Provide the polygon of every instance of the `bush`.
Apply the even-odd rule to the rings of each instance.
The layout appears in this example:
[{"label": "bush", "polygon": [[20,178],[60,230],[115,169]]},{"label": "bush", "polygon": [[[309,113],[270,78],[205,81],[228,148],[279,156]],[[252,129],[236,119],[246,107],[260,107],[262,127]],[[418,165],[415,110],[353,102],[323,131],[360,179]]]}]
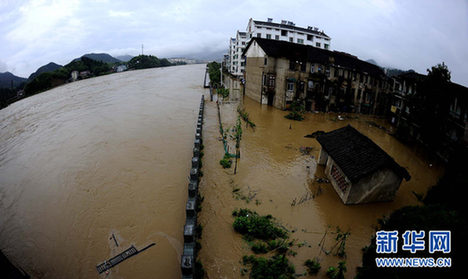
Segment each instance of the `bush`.
[{"label": "bush", "polygon": [[225,154],[223,159],[219,162],[220,164],[224,169],[229,168],[231,167],[232,163],[232,162],[231,158],[227,155]]},{"label": "bush", "polygon": [[287,231],[282,228],[278,225],[273,222],[271,215],[261,216],[255,212],[247,209],[241,209],[232,213],[236,217],[233,226],[234,230],[238,232],[248,239],[273,240],[277,238],[287,238],[288,234]]},{"label": "bush", "polygon": [[309,275],[313,275],[317,274],[321,267],[320,263],[319,263],[318,259],[312,259],[314,260],[309,259],[303,264],[307,267]]},{"label": "bush", "polygon": [[292,102],[290,106],[290,110],[291,112],[285,116],[285,118],[293,120],[301,121],[304,120],[304,116],[303,115],[305,110],[304,105],[303,105],[301,100],[296,100]]},{"label": "bush", "polygon": [[263,243],[261,242],[257,242],[252,245],[251,250],[256,254],[263,254],[268,252],[269,251],[269,247]]},{"label": "bush", "polygon": [[293,265],[289,263],[288,259],[283,255],[276,255],[269,259],[261,257],[249,256],[243,256],[243,265],[251,265],[251,272],[249,278],[255,279],[272,278],[280,278],[282,279],[295,278],[295,269]]},{"label": "bush", "polygon": [[332,266],[327,269],[327,277],[329,277],[331,279],[344,279],[344,273],[345,273],[347,269],[344,261],[340,261],[338,264],[338,267],[332,267]]}]

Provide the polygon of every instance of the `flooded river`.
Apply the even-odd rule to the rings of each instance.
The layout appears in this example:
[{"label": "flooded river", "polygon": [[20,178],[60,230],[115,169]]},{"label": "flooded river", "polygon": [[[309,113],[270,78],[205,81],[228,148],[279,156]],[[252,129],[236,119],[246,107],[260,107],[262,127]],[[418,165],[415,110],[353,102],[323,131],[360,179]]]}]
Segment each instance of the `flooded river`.
[{"label": "flooded river", "polygon": [[[36,278],[180,278],[179,263],[183,245],[183,229],[188,176],[200,96],[206,90],[202,88],[205,65],[182,66],[126,72],[75,82],[20,101],[0,111],[0,248],[12,261]],[[96,265],[133,245],[140,249],[154,241],[156,245],[113,268],[108,276],[97,274]],[[114,233],[117,243],[111,238]]]},{"label": "flooded river", "polygon": [[[368,245],[378,219],[405,205],[418,204],[417,200],[412,192],[425,193],[430,185],[434,185],[442,172],[442,168],[429,161],[422,155],[402,144],[381,129],[368,124],[372,121],[383,124],[383,121],[362,115],[351,115],[353,119],[340,121],[336,114],[322,113],[318,114],[308,113],[305,120],[301,122],[284,119],[285,112],[271,107],[263,106],[245,96],[243,104],[251,119],[256,125],[256,129],[244,128],[240,151],[241,156],[236,175],[233,174],[233,168],[224,170],[219,164],[224,152],[219,136],[216,105],[207,101],[204,133],[205,155],[203,164],[204,176],[201,185],[204,201],[200,219],[204,227],[203,232],[201,259],[209,278],[241,278],[241,257],[251,253],[249,246],[232,228],[233,218],[231,214],[234,209],[247,207],[261,214],[271,214],[292,232],[290,238],[305,246],[292,248],[298,253],[295,257],[289,257],[296,268],[296,273],[302,273],[306,270],[303,264],[306,259],[319,258],[323,267],[317,277],[324,278],[326,269],[330,266],[336,266],[341,259],[331,254],[327,255],[317,246],[328,229],[329,233],[325,239],[324,250],[330,250],[335,242],[332,234],[338,225],[342,230],[352,233],[346,243],[346,263],[348,271],[344,277],[353,278],[356,272],[355,268],[361,264],[361,248]],[[347,206],[343,204],[331,185],[327,183],[319,183],[309,178],[308,166],[313,165],[314,158],[318,158],[320,147],[316,139],[303,137],[317,130],[330,131],[349,124],[353,126],[373,140],[394,158],[402,166],[407,168],[412,177],[408,182],[403,182],[393,202]],[[225,128],[235,124],[237,103],[221,105],[221,117]],[[311,147],[312,151],[306,156],[301,151],[301,147]],[[323,168],[319,166],[315,177],[324,177]]]},{"label": "flooded river", "polygon": [[[0,248],[13,262],[24,269],[35,278],[180,278],[179,260],[182,251],[188,176],[200,95],[207,92],[202,87],[205,65],[190,65],[121,73],[75,82],[23,100],[0,111]],[[335,114],[306,114],[306,121],[298,122],[284,119],[286,112],[263,106],[245,97],[244,106],[257,129],[244,129],[238,173],[233,176],[233,168],[225,170],[218,164],[224,152],[219,136],[216,103],[207,101],[205,106],[203,176],[200,187],[204,199],[200,220],[204,227],[200,257],[209,278],[240,278],[241,256],[250,253],[249,247],[232,228],[232,209],[248,207],[262,214],[273,214],[291,233],[291,238],[306,245],[294,249],[298,254],[290,258],[299,274],[304,271],[303,261],[319,256],[322,264],[321,277],[328,266],[336,265],[339,259],[320,251],[318,244],[326,230],[334,231],[337,226],[352,233],[346,244],[348,271],[345,278],[352,278],[361,260],[361,248],[369,243],[377,219],[399,207],[418,203],[412,192],[423,193],[437,180],[443,170],[419,154],[368,122],[378,120],[359,115],[353,119],[340,121]],[[329,184],[309,179],[309,169],[320,150],[317,140],[303,137],[317,130],[329,131],[350,124],[372,139],[409,171],[412,177],[409,182],[403,182],[394,202],[351,206],[345,206]],[[97,274],[96,265],[133,245],[140,249],[154,241],[154,246],[111,269],[109,276]],[[237,104],[224,104],[222,108],[223,123],[226,128],[235,123]],[[327,236],[324,249],[329,249],[334,244],[332,237]],[[310,147],[312,151],[307,156],[300,152],[301,147]],[[323,169],[318,166],[316,176],[323,177]]]}]

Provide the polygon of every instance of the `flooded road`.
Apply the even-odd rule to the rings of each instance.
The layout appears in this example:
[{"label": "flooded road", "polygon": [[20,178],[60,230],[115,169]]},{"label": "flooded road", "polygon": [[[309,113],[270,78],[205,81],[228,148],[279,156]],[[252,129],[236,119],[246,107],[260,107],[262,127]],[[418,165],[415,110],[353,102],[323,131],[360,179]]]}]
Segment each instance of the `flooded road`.
[{"label": "flooded road", "polygon": [[[322,267],[317,277],[324,278],[326,269],[330,266],[336,266],[341,259],[336,256],[325,254],[318,245],[328,229],[329,233],[325,239],[324,250],[329,250],[335,244],[334,237],[330,232],[335,231],[337,226],[342,230],[352,232],[346,243],[346,261],[347,269],[346,278],[353,278],[356,272],[355,268],[361,264],[361,248],[368,245],[378,219],[405,205],[418,204],[417,200],[412,192],[425,193],[430,185],[434,185],[442,172],[442,168],[428,161],[420,154],[399,142],[393,137],[377,127],[368,124],[370,120],[382,124],[379,119],[361,115],[351,115],[353,119],[339,120],[336,114],[322,113],[318,114],[308,113],[305,120],[301,122],[285,119],[286,112],[265,106],[245,97],[243,106],[256,126],[256,130],[244,126],[240,149],[241,158],[238,164],[237,174],[233,175],[233,169],[222,169],[219,162],[224,153],[219,134],[216,105],[212,102],[206,102],[205,111],[204,142],[205,146],[204,167],[204,176],[201,183],[201,190],[204,200],[200,221],[204,227],[200,257],[209,278],[241,278],[241,256],[252,254],[248,245],[232,228],[232,211],[237,208],[249,208],[261,214],[271,214],[291,231],[290,239],[295,239],[304,246],[292,248],[298,255],[288,257],[296,268],[296,273],[302,273],[306,270],[303,264],[306,259],[319,258]],[[346,206],[342,202],[330,184],[317,182],[309,177],[308,166],[313,166],[314,158],[318,158],[320,147],[316,139],[303,137],[318,130],[329,131],[342,127],[350,124],[369,137],[394,158],[402,166],[407,168],[412,177],[410,181],[402,183],[393,202]],[[224,128],[235,124],[237,104],[222,104],[221,115]],[[302,147],[312,147],[310,155],[305,155],[300,151]],[[314,176],[324,177],[323,168],[319,166]]]},{"label": "flooded road", "polygon": [[[183,232],[188,176],[200,95],[206,91],[202,87],[206,65],[182,66],[126,72],[75,82],[17,102],[0,111],[0,248],[11,261],[36,278],[180,278],[179,263],[183,245]],[[96,265],[123,251],[133,244],[139,249],[155,241],[155,246],[111,269],[109,276],[97,274]],[[118,246],[112,238],[114,233]]]}]

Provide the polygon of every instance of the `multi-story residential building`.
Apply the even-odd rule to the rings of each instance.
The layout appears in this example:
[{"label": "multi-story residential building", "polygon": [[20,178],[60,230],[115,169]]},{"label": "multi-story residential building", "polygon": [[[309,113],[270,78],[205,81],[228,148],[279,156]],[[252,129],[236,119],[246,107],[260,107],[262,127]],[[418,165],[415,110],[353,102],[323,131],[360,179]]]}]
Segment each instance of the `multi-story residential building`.
[{"label": "multi-story residential building", "polygon": [[[407,72],[391,78],[389,82],[392,94],[392,103],[390,109],[390,123],[395,126],[399,137],[405,140],[425,143],[423,127],[427,120],[427,115],[421,113],[420,107],[427,97],[428,92],[424,92],[424,84],[428,78],[427,76],[413,72]],[[443,95],[440,99],[437,105],[438,109],[439,124],[430,123],[434,125],[441,125],[440,133],[441,141],[435,152],[443,159],[447,160],[454,151],[457,145],[468,144],[468,88],[455,83],[449,82],[444,89]],[[440,128],[434,126],[434,130]]]},{"label": "multi-story residential building", "polygon": [[271,17],[266,21],[260,21],[250,18],[245,32],[237,32],[237,35],[235,39],[231,38],[230,43],[230,56],[231,64],[229,68],[229,72],[234,75],[239,77],[243,75],[245,68],[245,59],[242,55],[243,51],[252,38],[261,38],[281,41],[285,41],[297,44],[302,44],[324,49],[330,49],[331,38],[322,31],[315,27],[308,26],[307,28],[298,27],[291,21],[282,20],[281,23],[275,23]]},{"label": "multi-story residential building", "polygon": [[285,109],[295,100],[303,101],[307,110],[354,112],[378,114],[385,114],[389,109],[391,99],[383,70],[377,66],[361,60],[355,56],[342,52],[328,50],[307,45],[259,38],[254,37],[243,52],[246,57],[246,66],[245,95],[263,104],[271,105],[280,109]]},{"label": "multi-story residential building", "polygon": [[242,76],[244,71],[244,68],[245,60],[242,55],[243,52],[247,43],[247,36],[246,32],[243,32],[237,31],[236,38],[231,38],[230,43],[230,58],[231,64],[229,70],[230,73],[237,76]]},{"label": "multi-story residential building", "polygon": [[306,28],[298,27],[291,21],[282,20],[281,23],[274,23],[272,18],[268,18],[267,22],[263,21],[254,20],[250,18],[247,28],[248,40],[254,37],[259,38],[287,41],[293,43],[308,45],[325,49],[330,49],[331,38],[318,28],[309,26]]}]

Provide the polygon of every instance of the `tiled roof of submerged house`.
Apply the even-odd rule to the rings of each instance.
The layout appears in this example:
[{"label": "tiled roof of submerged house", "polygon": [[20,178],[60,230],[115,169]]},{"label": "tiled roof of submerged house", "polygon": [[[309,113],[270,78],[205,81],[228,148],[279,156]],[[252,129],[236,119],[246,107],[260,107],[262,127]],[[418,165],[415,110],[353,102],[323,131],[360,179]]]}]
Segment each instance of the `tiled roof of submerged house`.
[{"label": "tiled roof of submerged house", "polygon": [[314,63],[319,63],[325,65],[331,64],[342,67],[355,70],[359,72],[365,72],[374,76],[384,75],[383,69],[373,64],[361,60],[356,57],[346,53],[337,51],[332,51],[311,46],[276,40],[257,38],[253,38],[243,52],[244,56],[247,50],[253,42],[257,42],[259,46],[263,49],[268,56],[275,57],[283,57],[287,59],[301,61],[308,61]]},{"label": "tiled roof of submerged house", "polygon": [[318,142],[322,145],[322,147],[341,169],[351,182],[355,183],[365,176],[372,173],[377,170],[383,168],[388,168],[392,170],[399,176],[406,179],[408,181],[411,177],[407,170],[396,163],[392,157],[391,157],[368,137],[362,134],[350,125],[327,133],[317,137]]}]

